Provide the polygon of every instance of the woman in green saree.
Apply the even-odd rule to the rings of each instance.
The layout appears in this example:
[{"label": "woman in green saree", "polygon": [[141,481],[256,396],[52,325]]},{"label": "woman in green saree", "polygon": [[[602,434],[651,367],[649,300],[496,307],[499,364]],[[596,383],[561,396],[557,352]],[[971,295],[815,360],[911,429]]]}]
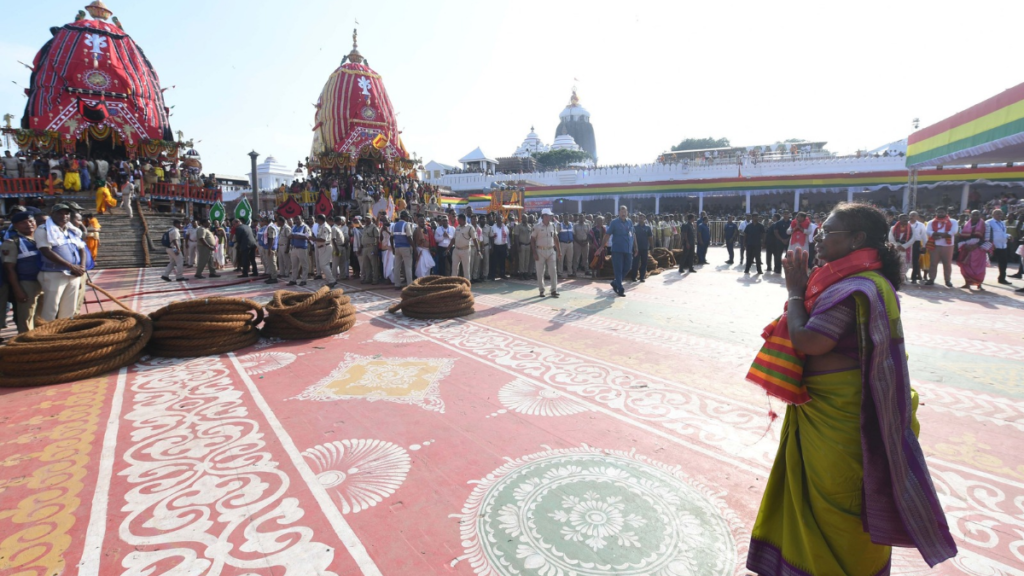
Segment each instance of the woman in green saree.
[{"label": "woman in green saree", "polygon": [[788,403],[779,447],[753,531],[746,567],[762,576],[869,576],[890,574],[891,546],[916,547],[931,567],[957,554],[917,439],[916,394],[910,389],[897,292],[903,279],[901,254],[887,242],[888,225],[882,212],[865,204],[840,204],[820,227],[814,240],[820,265],[807,276],[808,255],[801,250],[789,252],[783,260],[789,297],[784,314],[764,330],[765,342],[747,378]]}]

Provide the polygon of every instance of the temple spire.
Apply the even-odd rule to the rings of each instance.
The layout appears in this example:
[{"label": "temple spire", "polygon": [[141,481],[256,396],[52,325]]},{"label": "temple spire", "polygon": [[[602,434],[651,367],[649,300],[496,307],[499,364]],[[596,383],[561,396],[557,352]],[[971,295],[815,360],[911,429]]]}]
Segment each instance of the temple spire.
[{"label": "temple spire", "polygon": [[353,33],[352,37],[353,41],[353,47],[351,51],[348,56],[348,60],[352,61],[353,63],[360,64],[362,63],[364,59],[357,49],[357,29],[353,29]]}]

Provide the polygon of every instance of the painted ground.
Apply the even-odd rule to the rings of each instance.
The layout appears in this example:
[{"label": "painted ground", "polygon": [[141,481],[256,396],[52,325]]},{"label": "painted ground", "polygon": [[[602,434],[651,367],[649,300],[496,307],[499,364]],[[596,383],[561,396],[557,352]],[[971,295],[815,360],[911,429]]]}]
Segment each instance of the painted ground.
[{"label": "painted ground", "polygon": [[[189,360],[148,359],[106,377],[36,389],[0,389],[0,575],[491,574],[495,575],[742,574],[747,540],[778,443],[766,397],[742,378],[760,342],[759,331],[781,309],[785,293],[780,276],[745,276],[735,268],[707,266],[686,278],[671,271],[629,288],[627,299],[613,298],[604,283],[566,282],[561,299],[537,299],[535,285],[516,281],[477,285],[476,315],[451,321],[417,321],[385,313],[398,292],[345,284],[360,312],[355,328],[332,339],[296,342],[265,341],[233,354]],[[987,294],[911,286],[902,294],[903,317],[914,384],[921,396],[922,444],[960,551],[958,558],[929,571],[914,550],[896,550],[893,574],[1024,574],[1024,300],[993,282]],[[174,300],[216,294],[268,299],[271,291],[260,282],[203,290],[212,280],[169,285],[153,269],[103,271],[95,279],[139,311],[150,312]],[[712,249],[710,260],[721,262],[725,254]]]}]

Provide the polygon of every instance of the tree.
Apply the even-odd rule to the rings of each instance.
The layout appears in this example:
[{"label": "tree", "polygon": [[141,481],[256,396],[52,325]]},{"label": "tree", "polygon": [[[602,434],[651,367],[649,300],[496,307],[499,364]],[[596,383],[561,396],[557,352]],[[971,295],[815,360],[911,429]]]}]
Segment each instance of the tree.
[{"label": "tree", "polygon": [[721,148],[730,147],[730,142],[728,138],[722,138],[716,139],[709,137],[707,138],[689,138],[682,140],[679,145],[672,146],[671,151],[676,151],[695,150],[713,148]]},{"label": "tree", "polygon": [[552,170],[565,168],[570,164],[584,162],[591,159],[590,153],[580,150],[559,149],[541,153],[536,152],[532,154],[538,165],[543,170]]}]

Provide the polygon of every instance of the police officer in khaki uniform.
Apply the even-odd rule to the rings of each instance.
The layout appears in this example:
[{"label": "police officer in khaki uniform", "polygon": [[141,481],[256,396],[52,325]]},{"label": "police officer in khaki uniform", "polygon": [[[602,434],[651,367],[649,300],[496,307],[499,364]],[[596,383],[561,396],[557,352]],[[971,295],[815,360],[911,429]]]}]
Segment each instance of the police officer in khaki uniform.
[{"label": "police officer in khaki uniform", "polygon": [[269,277],[265,282],[267,284],[274,284],[279,282],[279,271],[277,266],[278,256],[278,252],[280,249],[279,237],[280,239],[280,230],[276,223],[267,217],[263,218],[265,229],[265,247],[263,257],[265,271]]},{"label": "police officer in khaki uniform", "polygon": [[573,228],[574,248],[572,262],[572,276],[576,276],[579,270],[583,269],[588,276],[589,274],[589,234],[592,227],[583,214],[579,214]]},{"label": "police officer in khaki uniform", "polygon": [[205,268],[209,268],[209,277],[213,278],[221,276],[215,272],[213,252],[215,248],[216,240],[214,235],[209,228],[211,224],[209,219],[204,219],[199,222],[199,226],[196,230],[197,246],[197,265],[195,278],[199,279],[206,278],[202,274]]},{"label": "police officer in khaki uniform", "polygon": [[275,219],[275,223],[278,227],[279,238],[278,242],[277,259],[277,263],[278,277],[290,277],[290,255],[289,251],[290,243],[291,228],[289,219],[283,217],[278,214]]},{"label": "police officer in khaki uniform", "polygon": [[335,275],[336,280],[347,280],[349,277],[350,255],[349,236],[345,218],[337,215],[334,219],[334,225],[332,228],[332,243],[333,247],[332,260],[332,271]]},{"label": "police officer in khaki uniform", "polygon": [[381,239],[381,232],[375,220],[370,218],[361,230],[361,246],[359,258],[363,284],[379,284],[381,280],[380,260],[378,256]]},{"label": "police officer in khaki uniform", "polygon": [[34,234],[37,227],[34,217],[34,212],[23,210],[14,214],[11,218],[14,234],[0,245],[0,262],[4,268],[9,299],[17,304],[15,318],[18,334],[33,330],[37,310],[41,304],[42,289],[39,277],[41,258],[34,239]]},{"label": "police officer in khaki uniform", "polygon": [[467,218],[465,214],[458,214],[457,219],[459,224],[456,230],[454,240],[454,248],[450,276],[459,276],[461,264],[461,276],[471,280],[473,255],[474,251],[477,258],[481,258],[482,254],[475,226],[467,225]]},{"label": "police officer in khaki uniform", "polygon": [[531,243],[534,254],[538,286],[541,298],[545,295],[544,280],[545,270],[549,274],[550,278],[551,297],[559,297],[557,290],[557,271],[559,259],[558,229],[552,221],[552,212],[546,208],[542,210],[542,222],[534,225],[531,235]]},{"label": "police officer in khaki uniform", "polygon": [[327,223],[326,216],[322,214],[316,216],[317,230],[315,237],[313,241],[315,245],[315,252],[319,270],[322,277],[329,287],[333,288],[337,284],[333,272],[333,255],[334,251],[333,240],[333,230],[331,225]]},{"label": "police officer in khaki uniform", "polygon": [[532,228],[527,222],[526,216],[522,216],[518,224],[516,224],[512,232],[512,236],[515,240],[517,260],[518,264],[517,271],[521,278],[526,279],[530,272],[530,264],[534,261],[531,257],[531,238]]}]

